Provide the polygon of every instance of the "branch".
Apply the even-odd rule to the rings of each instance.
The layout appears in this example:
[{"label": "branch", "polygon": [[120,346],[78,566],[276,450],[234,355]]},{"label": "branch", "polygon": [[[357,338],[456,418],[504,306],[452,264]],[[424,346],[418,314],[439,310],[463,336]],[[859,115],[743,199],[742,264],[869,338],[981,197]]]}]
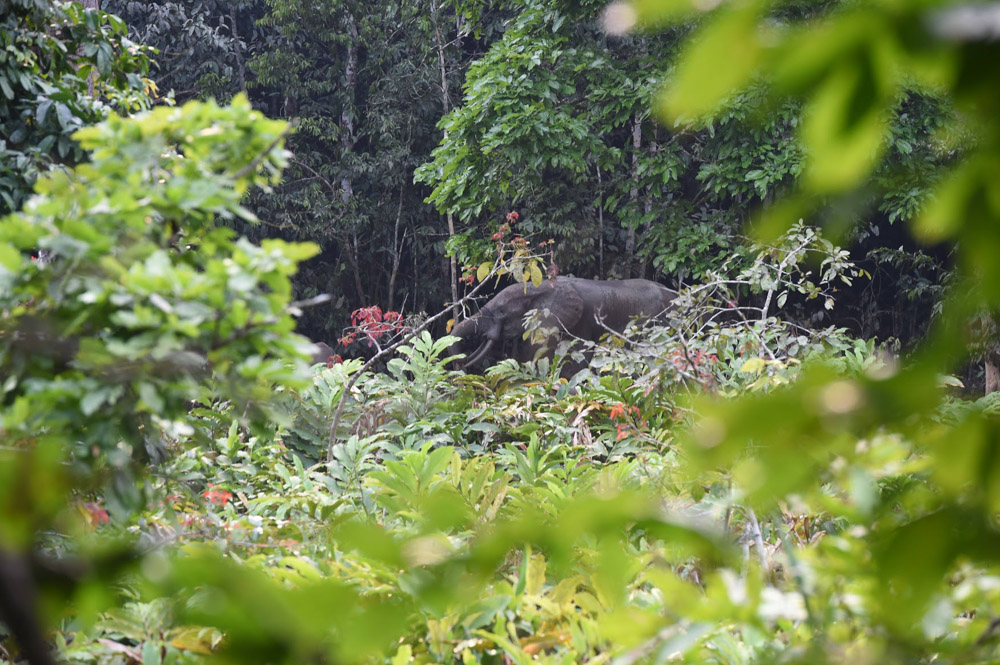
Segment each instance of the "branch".
[{"label": "branch", "polygon": [[324,293],[305,300],[295,301],[289,303],[287,309],[298,309],[315,306],[331,301],[332,297],[330,293]]}]

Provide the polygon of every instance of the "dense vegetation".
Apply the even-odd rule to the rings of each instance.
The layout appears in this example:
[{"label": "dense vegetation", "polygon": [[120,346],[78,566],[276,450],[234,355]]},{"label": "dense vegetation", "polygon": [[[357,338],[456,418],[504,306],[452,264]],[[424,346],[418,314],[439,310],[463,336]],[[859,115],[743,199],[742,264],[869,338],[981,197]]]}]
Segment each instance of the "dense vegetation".
[{"label": "dense vegetation", "polygon": [[[504,3],[435,2],[361,3],[347,1],[133,2],[110,0],[103,7],[124,17],[135,40],[159,48],[154,71],[161,91],[173,91],[178,101],[211,96],[224,102],[240,91],[269,116],[289,119],[297,128],[287,139],[293,157],[282,183],[266,195],[252,195],[247,204],[265,223],[260,227],[237,227],[249,236],[315,241],[323,250],[294,280],[300,299],[328,291],[335,299],[329,306],[307,310],[299,323],[303,334],[332,343],[358,307],[432,313],[459,294],[451,290],[464,265],[486,261],[492,235],[512,209],[520,212],[521,232],[541,240],[555,239],[554,258],[562,273],[586,277],[644,276],[674,285],[696,283],[743,247],[740,237],[754,209],[794,189],[804,166],[801,144],[795,139],[802,106],[792,98],[770,107],[763,86],[746,87],[709,120],[688,126],[655,121],[652,101],[692,25],[635,35],[611,36],[602,28],[603,1],[522,0]],[[949,263],[947,249],[921,250],[904,228],[956,149],[935,134],[951,114],[947,101],[914,84],[897,96],[883,159],[863,196],[824,212],[848,222],[857,260],[873,278],[856,284],[837,310],[810,309],[791,314],[801,320],[846,326],[862,337],[897,338],[907,348],[922,335]],[[803,20],[826,9],[826,3],[792,3],[781,11],[785,20]],[[454,274],[445,255],[447,246],[458,259]]]},{"label": "dense vegetation", "polygon": [[[877,4],[743,2],[704,9],[680,1],[447,3],[322,1],[107,2],[127,23],[93,8],[14,0],[3,26],[0,184],[8,210],[0,228],[0,662],[658,663],[993,662],[997,659],[996,393],[973,402],[952,375],[970,357],[991,356],[1000,242],[996,195],[999,72],[984,67],[998,52],[961,13]],[[614,277],[647,275],[683,288],[671,321],[606,340],[588,369],[561,380],[559,363],[588,349],[564,343],[554,359],[499,363],[481,376],[455,372],[441,324],[387,312],[442,311],[465,265],[475,266],[462,287],[486,289],[499,269],[541,280],[543,271]],[[386,350],[380,372],[355,357],[307,367],[309,344],[295,329],[332,340],[359,305],[380,305],[354,313],[345,356]],[[153,69],[138,42],[160,48]],[[937,248],[918,251],[906,230]],[[306,307],[323,290],[334,302]]]}]

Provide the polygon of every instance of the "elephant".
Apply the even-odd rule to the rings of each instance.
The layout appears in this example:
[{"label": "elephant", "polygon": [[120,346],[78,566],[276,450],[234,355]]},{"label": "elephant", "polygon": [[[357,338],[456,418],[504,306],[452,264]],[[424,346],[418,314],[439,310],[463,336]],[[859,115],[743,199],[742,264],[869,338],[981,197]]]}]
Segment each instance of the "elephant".
[{"label": "elephant", "polygon": [[311,360],[311,364],[324,363],[331,357],[336,355],[336,351],[324,342],[317,342],[313,344],[313,350]]},{"label": "elephant", "polygon": [[[621,333],[630,321],[636,316],[657,317],[667,312],[677,296],[676,292],[655,282],[642,279],[616,280],[596,280],[568,277],[557,277],[543,282],[540,286],[517,284],[505,288],[488,302],[479,313],[456,324],[450,334],[462,339],[450,348],[452,355],[470,348],[472,343],[481,340],[475,350],[471,351],[463,365],[466,369],[489,357],[511,357],[523,362],[541,355],[553,356],[554,345],[534,344],[523,339],[525,314],[532,309],[549,311],[541,321],[541,327],[554,328],[573,337],[596,342],[610,329]],[[563,372],[576,369],[568,365]]]}]

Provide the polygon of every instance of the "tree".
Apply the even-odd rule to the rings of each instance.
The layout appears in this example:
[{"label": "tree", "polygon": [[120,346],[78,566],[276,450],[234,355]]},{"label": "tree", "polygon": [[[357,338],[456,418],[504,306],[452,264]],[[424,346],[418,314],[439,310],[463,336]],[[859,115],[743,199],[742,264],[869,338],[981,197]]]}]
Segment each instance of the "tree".
[{"label": "tree", "polygon": [[85,153],[71,137],[79,128],[101,121],[112,109],[127,112],[148,108],[150,82],[145,77],[149,66],[147,50],[127,39],[125,24],[113,15],[75,3],[16,0],[2,3],[3,15],[0,19],[0,144],[0,215],[20,208],[38,177],[56,169],[69,167],[85,159]]},{"label": "tree", "polygon": [[[658,67],[675,61],[679,47],[697,24],[696,16],[661,32],[610,36],[602,29],[603,3],[563,3],[549,0],[508,3],[516,12],[503,36],[468,70],[463,103],[441,120],[446,134],[430,161],[418,169],[416,178],[434,188],[428,200],[463,223],[459,237],[468,240],[501,211],[517,208],[523,215],[523,230],[557,238],[556,256],[564,271],[584,276],[626,276],[640,273],[677,283],[696,282],[744,247],[738,235],[757,209],[795,190],[804,170],[805,152],[798,135],[803,106],[792,97],[773,101],[766,83],[754,81],[727,96],[716,113],[687,122],[659,122],[652,113],[663,78]],[[843,202],[822,209],[821,214],[832,220],[856,213],[864,219],[852,238],[861,252],[870,253],[864,265],[879,280],[876,286],[859,285],[833,316],[821,309],[793,313],[801,321],[844,323],[860,334],[911,339],[923,335],[947,262],[942,252],[921,255],[896,222],[912,217],[929,188],[955,156],[935,135],[951,116],[947,104],[924,89],[910,87],[889,109],[892,131],[874,184],[848,206]],[[782,6],[781,21],[799,24],[828,10],[827,4],[801,3]],[[910,295],[896,299],[902,289]]]},{"label": "tree", "polygon": [[[127,0],[105,0],[104,9],[120,16],[128,26],[132,39],[157,50],[152,71],[159,87],[179,102],[212,97],[224,102],[238,93],[248,94],[255,77],[248,64],[255,55],[273,46],[274,31],[259,22],[266,14],[268,6],[265,0],[237,0],[230,2],[211,0],[196,3],[161,0],[138,2]],[[282,100],[263,93],[268,91],[256,91],[261,108],[272,116],[280,116]]]},{"label": "tree", "polygon": [[[872,608],[891,636],[921,649],[927,638],[913,630],[940,596],[946,575],[966,564],[996,571],[997,478],[993,456],[999,423],[989,410],[974,406],[949,413],[940,375],[965,358],[970,315],[995,310],[1000,298],[1000,237],[995,233],[1000,211],[993,184],[1000,156],[1000,72],[981,65],[1000,57],[1000,47],[987,36],[994,25],[983,7],[871,3],[838,5],[820,20],[795,25],[775,20],[772,3],[764,1],[724,4],[706,14],[688,2],[653,1],[621,7],[644,28],[697,15],[705,16],[659,97],[667,121],[715,113],[726,98],[758,80],[765,80],[776,104],[792,94],[805,105],[800,135],[806,158],[798,192],[762,212],[758,232],[770,235],[790,226],[801,215],[833,200],[847,206],[866,191],[893,139],[888,120],[902,97],[912,87],[929,87],[951,100],[962,120],[952,134],[971,133],[973,140],[947,142],[958,152],[926,186],[930,194],[918,204],[909,222],[916,236],[927,243],[951,241],[956,249],[953,282],[927,342],[902,366],[843,380],[819,366],[804,374],[797,385],[760,398],[729,404],[703,402],[702,424],[695,427],[688,450],[702,460],[701,469],[727,467],[754,487],[746,498],[759,507],[772,506],[824,473],[818,466],[806,472],[795,452],[805,449],[820,466],[828,455],[851,454],[841,443],[878,432],[900,431],[917,444],[921,463],[934,470],[926,480],[933,489],[921,499],[922,489],[881,494],[872,508],[880,523],[867,540],[873,554],[878,594]],[[939,426],[920,428],[921,415],[936,411]],[[755,447],[752,479],[741,458]],[[810,400],[819,394],[830,398],[811,408]],[[989,641],[993,626],[985,629],[978,646]],[[904,506],[906,515],[896,519],[892,511]]]},{"label": "tree", "polygon": [[[447,297],[440,260],[447,232],[444,220],[421,202],[426,193],[412,182],[412,171],[427,155],[439,136],[436,123],[466,54],[459,48],[457,26],[447,20],[445,9],[420,1],[377,5],[338,0],[315,3],[275,0],[266,23],[282,35],[277,47],[258,56],[251,64],[257,73],[257,83],[280,91],[293,102],[297,130],[290,143],[295,155],[287,182],[273,195],[253,202],[284,235],[314,239],[326,248],[321,261],[311,268],[310,288],[337,293],[342,311],[377,302],[398,309],[405,303],[407,310],[435,308]],[[325,321],[305,323],[319,329],[330,326],[335,317],[328,315]]]},{"label": "tree", "polygon": [[[238,97],[230,108],[192,102],[179,109],[163,107],[128,120],[114,114],[101,124],[79,130],[72,137],[92,156],[88,163],[42,177],[22,212],[0,218],[0,373],[5,378],[0,408],[2,526],[0,530],[0,581],[5,589],[0,618],[11,628],[31,662],[51,663],[39,624],[43,596],[71,597],[82,588],[97,590],[120,576],[134,552],[120,546],[106,559],[78,561],[65,553],[41,554],[45,532],[64,520],[74,492],[101,491],[112,515],[132,512],[143,501],[138,482],[150,462],[164,459],[166,442],[179,430],[210,437],[192,409],[192,403],[227,402],[240,405],[240,422],[251,430],[270,420],[269,405],[277,386],[292,386],[302,379],[308,341],[293,334],[290,279],[299,261],[312,257],[317,247],[269,240],[257,247],[216,222],[226,217],[254,218],[239,202],[249,187],[273,182],[288,157],[282,146],[286,124],[266,119]],[[39,247],[49,252],[47,262],[29,255]]]}]

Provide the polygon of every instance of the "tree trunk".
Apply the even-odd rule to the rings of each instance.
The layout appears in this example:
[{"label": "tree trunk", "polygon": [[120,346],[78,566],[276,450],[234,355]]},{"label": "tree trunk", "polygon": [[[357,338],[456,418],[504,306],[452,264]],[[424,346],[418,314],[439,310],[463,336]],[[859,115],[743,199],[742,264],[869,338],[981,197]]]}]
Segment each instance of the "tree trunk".
[{"label": "tree trunk", "polygon": [[598,273],[599,279],[605,279],[604,262],[604,228],[603,205],[603,191],[602,176],[600,166],[598,166],[596,170],[599,192],[597,213],[598,217],[599,234],[598,243]]},{"label": "tree trunk", "polygon": [[[357,70],[357,50],[358,34],[356,22],[352,14],[347,13],[345,20],[348,35],[347,54],[344,74],[345,86],[345,98],[343,103],[340,121],[342,156],[352,155],[356,141],[354,123],[356,116],[356,95],[355,86]],[[353,269],[355,285],[361,305],[368,305],[359,267],[360,255],[356,229],[348,237],[348,256]],[[342,201],[345,206],[344,215],[349,214],[349,205],[353,197],[353,188],[350,174],[345,170],[340,179]]]},{"label": "tree trunk", "polygon": [[[444,52],[444,45],[439,25],[437,3],[432,1],[432,18],[434,26],[440,72],[443,114],[447,115],[450,110],[450,101],[448,91],[446,62]],[[450,285],[452,304],[452,318],[457,321],[459,314],[459,309],[457,303],[459,299],[457,282],[458,280],[457,257],[451,256],[449,262]],[[447,212],[447,220],[449,240],[456,234],[452,212]],[[444,136],[447,138],[447,131]]]},{"label": "tree trunk", "polygon": [[360,271],[359,258],[360,260],[360,250],[356,232],[352,232],[348,242],[349,248],[347,254],[352,267],[356,290],[357,290],[360,304],[364,306],[368,304]]},{"label": "tree trunk", "polygon": [[[345,71],[346,98],[342,109],[341,120],[341,141],[345,155],[352,153],[356,143],[354,123],[356,115],[355,102],[356,94],[355,87],[357,68],[357,49],[358,35],[357,26],[353,15],[348,13],[346,19],[346,25],[349,38]],[[353,195],[352,181],[348,175],[344,174],[341,179],[342,193],[342,199],[345,204],[350,202]]]},{"label": "tree trunk", "polygon": [[[95,93],[95,74],[92,69],[87,78],[88,94],[90,97],[94,97]],[[82,0],[82,6],[86,9],[100,10],[100,0]]]},{"label": "tree trunk", "polygon": [[985,361],[985,394],[988,395],[994,392],[1000,391],[1000,365],[995,364],[995,362],[989,359]]},{"label": "tree trunk", "polygon": [[401,184],[400,190],[398,207],[394,227],[392,254],[392,267],[389,281],[388,294],[388,311],[395,311],[395,286],[397,281],[405,239],[405,233],[403,239],[400,239],[400,229],[403,204],[403,198],[404,188]]},{"label": "tree trunk", "polygon": [[[645,195],[643,205],[643,211],[645,219],[643,226],[644,237],[648,237],[652,224],[652,218],[651,214],[653,206],[654,193],[652,184],[648,184],[645,190]],[[654,124],[654,135],[653,139],[648,145],[647,151],[654,159],[659,149],[659,145],[656,140],[656,130]],[[643,278],[647,278],[647,274],[651,266],[648,260],[644,260],[641,264],[639,270],[640,270],[639,277]]]},{"label": "tree trunk", "polygon": [[234,2],[230,7],[231,33],[235,43],[235,54],[237,65],[237,74],[239,87],[242,93],[247,93],[244,59],[242,53],[242,45],[239,38],[235,6]]},{"label": "tree trunk", "polygon": [[[636,111],[633,118],[632,137],[632,176],[633,182],[630,191],[630,199],[632,203],[632,209],[637,213],[639,209],[639,156],[641,145],[642,124],[639,111]],[[635,255],[636,233],[636,225],[630,219],[626,237],[625,254],[626,252],[624,278],[630,278],[633,273]]]}]

